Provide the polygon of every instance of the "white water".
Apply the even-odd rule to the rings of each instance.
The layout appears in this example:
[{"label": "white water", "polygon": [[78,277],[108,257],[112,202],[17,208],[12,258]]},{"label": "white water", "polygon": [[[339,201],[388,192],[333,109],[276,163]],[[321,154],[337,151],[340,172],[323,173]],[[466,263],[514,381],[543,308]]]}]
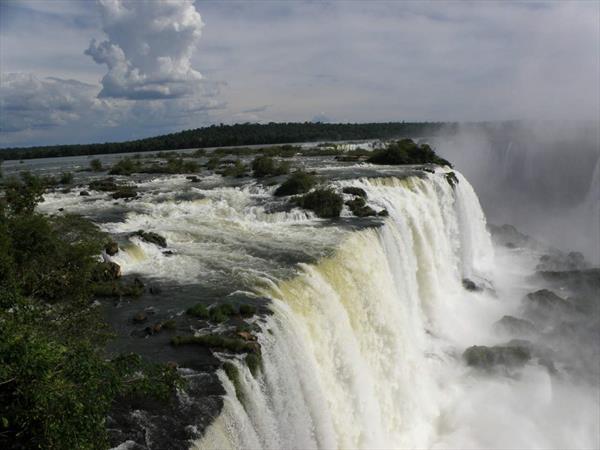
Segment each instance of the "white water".
[{"label": "white water", "polygon": [[491,278],[497,266],[479,203],[470,185],[461,175],[455,194],[440,174],[422,180],[415,177],[403,180],[388,178],[343,182],[366,189],[371,202],[391,212],[383,227],[352,233],[334,255],[315,265],[303,265],[297,278],[273,284],[261,293],[272,297],[274,313],[267,321],[259,338],[263,350],[262,369],[255,378],[242,361],[234,360],[240,376],[238,392],[222,370],[219,375],[227,391],[224,410],[194,447],[201,449],[416,448],[598,448],[599,391],[552,378],[542,366],[531,364],[514,377],[480,376],[464,366],[459,355],[469,345],[499,343],[491,325],[502,316],[518,309],[518,299],[532,288],[521,273],[522,266],[535,263],[528,255],[503,252],[498,259],[510,270],[496,271],[497,295],[466,292],[461,285],[462,277]]}]

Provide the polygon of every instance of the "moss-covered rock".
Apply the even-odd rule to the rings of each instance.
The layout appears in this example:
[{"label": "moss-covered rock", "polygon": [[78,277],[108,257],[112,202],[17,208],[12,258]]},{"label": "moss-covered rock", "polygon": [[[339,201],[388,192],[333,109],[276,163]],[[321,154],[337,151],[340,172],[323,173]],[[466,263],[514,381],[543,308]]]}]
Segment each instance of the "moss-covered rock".
[{"label": "moss-covered rock", "polygon": [[449,172],[445,174],[445,178],[446,180],[453,189],[459,182],[459,181],[455,173],[453,172]]},{"label": "moss-covered rock", "polygon": [[208,319],[209,317],[209,312],[206,306],[202,304],[197,304],[187,309],[186,314],[195,317],[202,319]]},{"label": "moss-covered rock", "polygon": [[114,199],[125,199],[136,198],[138,194],[136,188],[132,186],[119,186],[110,196]]},{"label": "moss-covered rock", "polygon": [[274,193],[275,196],[285,196],[302,194],[307,192],[315,186],[317,181],[315,176],[300,170],[290,175],[288,179],[278,187]]},{"label": "moss-covered rock", "polygon": [[302,207],[313,211],[318,217],[325,218],[338,218],[343,208],[343,200],[342,196],[331,189],[317,189],[301,197],[296,200],[297,204]]},{"label": "moss-covered rock", "polygon": [[342,192],[345,194],[353,195],[354,196],[361,197],[365,199],[367,198],[367,194],[365,190],[361,188],[357,187],[348,186],[343,188]]},{"label": "moss-covered rock", "polygon": [[452,166],[448,161],[440,157],[433,151],[429,145],[425,144],[419,145],[410,139],[403,139],[398,141],[389,143],[385,149],[374,151],[367,161],[374,164],[398,165],[419,164],[436,164],[444,166]]},{"label": "moss-covered rock", "polygon": [[365,199],[362,197],[356,197],[352,200],[346,202],[346,204],[354,215],[358,217],[376,216],[377,212],[370,207],[366,205]]}]

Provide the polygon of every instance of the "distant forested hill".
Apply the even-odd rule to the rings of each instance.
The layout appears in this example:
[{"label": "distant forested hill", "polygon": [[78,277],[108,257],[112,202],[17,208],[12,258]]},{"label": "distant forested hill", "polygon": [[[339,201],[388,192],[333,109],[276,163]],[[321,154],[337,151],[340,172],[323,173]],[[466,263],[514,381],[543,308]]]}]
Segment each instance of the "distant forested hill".
[{"label": "distant forested hill", "polygon": [[339,124],[307,122],[303,123],[285,123],[216,125],[149,138],[123,142],[74,145],[63,145],[0,149],[0,159],[27,159],[48,157],[155,151],[177,149],[266,144],[321,141],[330,141],[422,136],[430,134],[449,124],[436,122],[403,122]]}]

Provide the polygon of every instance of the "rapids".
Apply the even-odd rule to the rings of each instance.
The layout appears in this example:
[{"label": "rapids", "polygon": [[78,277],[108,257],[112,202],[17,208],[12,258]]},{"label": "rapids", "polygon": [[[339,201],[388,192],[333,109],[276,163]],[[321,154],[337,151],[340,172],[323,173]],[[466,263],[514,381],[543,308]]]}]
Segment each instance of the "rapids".
[{"label": "rapids", "polygon": [[[440,173],[422,178],[375,178],[344,181],[339,183],[363,188],[372,202],[388,209],[390,215],[383,226],[354,232],[341,243],[334,255],[312,264],[302,264],[298,276],[280,282],[266,281],[267,288],[257,288],[259,293],[272,299],[273,315],[261,326],[262,370],[255,377],[240,360],[232,359],[240,374],[235,387],[222,370],[218,374],[227,392],[222,413],[194,445],[194,449],[423,448],[595,448],[598,443],[598,388],[551,377],[546,369],[533,363],[507,377],[478,374],[465,367],[459,356],[468,345],[501,343],[503,338],[494,334],[492,326],[502,315],[518,311],[517,300],[533,286],[516,267],[533,272],[533,254],[501,251],[497,262],[477,196],[462,175],[454,191]],[[467,292],[461,285],[463,277],[471,277],[487,287],[483,292]]]}]

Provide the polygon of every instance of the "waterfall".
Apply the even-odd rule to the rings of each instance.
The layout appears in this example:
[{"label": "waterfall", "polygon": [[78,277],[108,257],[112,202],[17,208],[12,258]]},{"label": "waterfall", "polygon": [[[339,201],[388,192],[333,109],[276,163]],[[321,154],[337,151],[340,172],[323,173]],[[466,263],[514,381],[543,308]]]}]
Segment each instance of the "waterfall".
[{"label": "waterfall", "polygon": [[459,183],[453,189],[441,173],[401,179],[392,177],[352,180],[339,183],[364,188],[371,203],[387,209],[390,215],[382,226],[354,232],[343,242],[334,255],[312,265],[300,265],[298,276],[261,288],[259,293],[271,297],[273,314],[266,319],[258,339],[262,348],[262,366],[254,376],[240,359],[230,361],[237,368],[238,378],[232,382],[222,370],[219,374],[226,391],[223,411],[194,446],[200,449],[230,449],[387,448],[424,448],[433,446],[443,424],[439,368],[456,360],[455,345],[460,338],[460,303],[472,300],[460,284],[464,276],[488,277],[494,255],[478,200],[468,182],[458,173]]}]

